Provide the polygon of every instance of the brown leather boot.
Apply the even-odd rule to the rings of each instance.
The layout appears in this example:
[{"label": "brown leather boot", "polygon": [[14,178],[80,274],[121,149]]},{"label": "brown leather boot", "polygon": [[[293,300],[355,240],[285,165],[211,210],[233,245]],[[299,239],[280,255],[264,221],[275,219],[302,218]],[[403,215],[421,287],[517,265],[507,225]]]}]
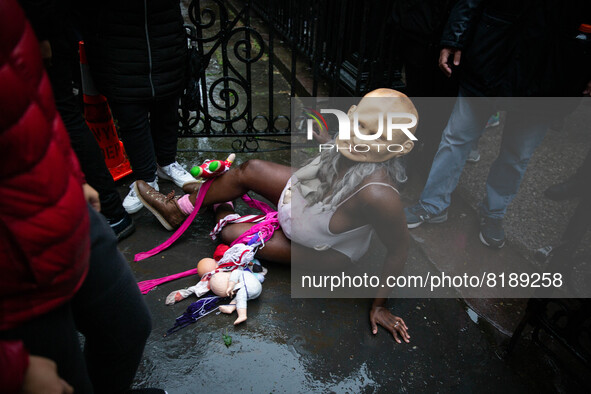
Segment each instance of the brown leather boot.
[{"label": "brown leather boot", "polygon": [[153,213],[162,225],[168,230],[173,230],[179,227],[187,217],[187,215],[183,214],[178,206],[177,201],[179,197],[174,197],[174,190],[166,196],[159,192],[142,180],[136,181],[134,186],[136,194],[144,206]]}]

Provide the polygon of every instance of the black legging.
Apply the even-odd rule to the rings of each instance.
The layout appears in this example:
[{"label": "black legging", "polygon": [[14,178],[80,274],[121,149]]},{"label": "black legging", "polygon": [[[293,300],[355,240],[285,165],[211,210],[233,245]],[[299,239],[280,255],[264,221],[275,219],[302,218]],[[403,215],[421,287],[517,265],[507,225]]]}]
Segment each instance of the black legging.
[{"label": "black legging", "polygon": [[114,118],[117,120],[122,140],[136,179],[150,182],[154,180],[156,175],[157,165],[166,166],[176,161],[178,121],[178,97],[159,100],[153,100],[143,103],[126,103],[114,101],[109,101]]},{"label": "black legging", "polygon": [[76,73],[79,66],[77,55],[77,40],[68,36],[65,28],[58,31],[51,41],[53,54],[52,63],[47,69],[53,90],[57,108],[69,134],[72,147],[75,152],[88,183],[98,191],[101,204],[101,211],[106,217],[117,221],[122,219],[125,214],[120,196],[113,179],[106,165],[98,144],[92,132],[89,128],[84,119],[81,106],[79,100],[74,96],[72,80],[77,78]]},{"label": "black legging", "polygon": [[[1,339],[22,339],[30,354],[49,358],[56,362],[59,375],[74,387],[76,393],[119,393],[129,388],[132,383],[143,353],[144,346],[151,331],[151,317],[126,260],[117,248],[117,242],[112,231],[102,216],[89,207],[91,229],[91,252],[89,272],[81,288],[70,302],[15,329],[0,333]],[[84,351],[81,346],[78,332],[85,336]]]}]

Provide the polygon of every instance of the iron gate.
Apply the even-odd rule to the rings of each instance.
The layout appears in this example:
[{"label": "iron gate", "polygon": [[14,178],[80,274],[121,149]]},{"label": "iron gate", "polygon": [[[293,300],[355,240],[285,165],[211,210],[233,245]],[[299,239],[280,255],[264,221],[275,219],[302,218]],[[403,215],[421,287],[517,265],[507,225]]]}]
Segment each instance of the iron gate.
[{"label": "iron gate", "polygon": [[[180,137],[233,137],[232,150],[238,152],[250,152],[275,149],[260,149],[259,141],[278,142],[288,149],[289,139],[290,134],[289,99],[296,95],[358,96],[378,87],[403,88],[401,68],[396,54],[394,37],[388,33],[391,29],[389,17],[391,5],[387,0],[371,2],[347,0],[191,0],[188,9],[187,33],[190,47],[189,83],[180,103],[181,120]],[[251,24],[251,10],[262,19],[258,31]],[[307,89],[303,89],[299,78],[306,73],[312,79]],[[279,68],[284,76],[275,80]],[[326,88],[321,91],[318,86],[322,83]],[[287,55],[277,56],[282,49]],[[372,12],[376,7],[384,12]]]},{"label": "iron gate", "polygon": [[[250,24],[250,5],[247,1],[240,11],[233,14],[224,1],[218,0],[192,0],[188,8],[188,14],[191,24],[186,25],[189,49],[189,60],[188,65],[189,77],[186,90],[180,100],[180,126],[179,137],[234,137],[231,150],[235,152],[248,152],[261,151],[259,141],[270,141],[279,143],[288,149],[288,141],[268,138],[282,136],[287,138],[290,134],[290,123],[288,115],[276,114],[274,87],[274,57],[272,48],[268,48],[260,34]],[[263,88],[255,91],[253,90],[253,75],[257,77]],[[255,96],[268,104],[263,108],[259,105],[255,106],[253,100]],[[289,97],[285,96],[286,104],[281,108],[289,114]],[[268,94],[266,98],[261,93],[262,89]]]}]

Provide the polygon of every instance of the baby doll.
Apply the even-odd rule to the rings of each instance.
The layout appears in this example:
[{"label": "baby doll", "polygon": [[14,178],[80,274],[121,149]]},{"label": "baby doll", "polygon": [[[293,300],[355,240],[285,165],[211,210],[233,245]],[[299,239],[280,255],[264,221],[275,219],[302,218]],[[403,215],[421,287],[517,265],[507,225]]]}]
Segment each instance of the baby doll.
[{"label": "baby doll", "polygon": [[214,274],[210,280],[210,287],[213,293],[223,297],[230,296],[235,293],[236,297],[231,301],[230,305],[219,306],[219,308],[222,313],[230,314],[236,310],[239,317],[234,322],[235,326],[247,320],[247,301],[256,298],[261,294],[262,288],[261,283],[257,277],[259,275],[243,269],[240,267],[231,272],[221,272]]},{"label": "baby doll", "polygon": [[[171,292],[166,298],[166,305],[171,305],[183,300],[193,294],[200,297],[206,293],[211,289],[214,294],[222,297],[226,297],[226,291],[230,273],[222,271],[214,274],[206,281],[200,281],[194,286],[189,287]],[[199,261],[197,265],[197,274],[201,277],[215,270],[218,266],[217,262],[222,258],[224,251],[228,249],[228,246],[220,244],[214,253],[214,258],[204,258]],[[264,282],[265,277],[267,270],[257,259],[253,259],[248,265],[248,268],[251,272],[246,271],[246,273],[254,276],[260,283]],[[216,285],[211,287],[211,280],[218,275],[222,275],[212,282]],[[226,274],[225,279],[221,279],[225,276],[220,274]],[[260,290],[257,292],[260,294]]]}]

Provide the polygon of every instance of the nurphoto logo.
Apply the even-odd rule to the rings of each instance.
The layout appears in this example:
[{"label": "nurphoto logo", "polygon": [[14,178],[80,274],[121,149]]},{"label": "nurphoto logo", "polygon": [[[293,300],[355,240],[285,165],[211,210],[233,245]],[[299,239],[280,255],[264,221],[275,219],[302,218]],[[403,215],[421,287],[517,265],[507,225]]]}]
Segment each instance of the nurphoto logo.
[{"label": "nurphoto logo", "polygon": [[[337,136],[340,141],[352,141],[351,125],[353,125],[353,133],[356,141],[374,141],[374,143],[360,143],[350,144],[348,148],[343,148],[336,145],[336,149],[348,149],[349,151],[366,152],[376,146],[378,151],[382,148],[386,149],[390,152],[400,152],[404,148],[399,144],[375,143],[376,140],[385,141],[392,141],[393,130],[400,130],[412,141],[418,140],[410,130],[417,125],[417,118],[414,114],[405,112],[388,112],[385,117],[383,113],[378,113],[378,125],[377,130],[373,133],[364,133],[359,130],[359,115],[356,111],[350,115],[340,110],[334,109],[321,109],[319,114],[319,112],[310,108],[305,108],[305,113],[308,117],[307,122],[307,140],[313,140],[314,136],[314,125],[316,124],[320,132],[328,129],[327,122],[322,114],[331,114],[337,117],[338,125],[338,132]],[[320,144],[320,152],[324,149],[331,149],[335,148],[335,144]],[[400,122],[406,120],[406,122]]]}]

